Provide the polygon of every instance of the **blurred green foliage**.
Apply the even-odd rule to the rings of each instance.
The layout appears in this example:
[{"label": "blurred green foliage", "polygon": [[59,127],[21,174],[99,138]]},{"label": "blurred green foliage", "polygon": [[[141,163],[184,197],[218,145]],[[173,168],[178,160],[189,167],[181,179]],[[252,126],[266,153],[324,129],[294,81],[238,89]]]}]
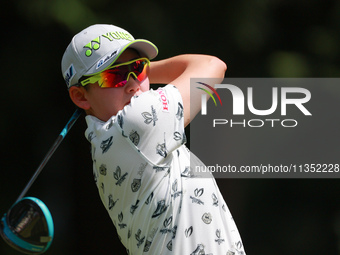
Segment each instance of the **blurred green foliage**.
[{"label": "blurred green foliage", "polygon": [[[14,0],[2,4],[1,14],[2,45],[0,51],[2,65],[1,72],[2,84],[1,95],[2,121],[0,126],[2,146],[2,177],[0,183],[0,212],[5,213],[17,197],[56,137],[74,110],[61,75],[60,62],[64,51],[74,34],[93,23],[108,23],[124,27],[137,38],[145,38],[155,43],[160,49],[159,59],[186,53],[198,53],[216,55],[228,64],[227,77],[340,77],[340,0],[251,0],[229,1],[220,0],[200,1],[158,1],[154,0],[136,1],[92,0]],[[219,179],[219,184],[241,232],[248,254],[323,254],[334,255],[340,252],[339,180],[239,180]],[[102,205],[93,182],[89,145],[82,134],[86,126],[84,121],[79,121],[62,144],[30,191],[30,195],[35,195],[44,201],[50,209],[55,221],[56,237],[47,254],[125,254],[106,212]],[[0,254],[19,254],[0,240]],[[334,97],[338,99],[340,90],[329,92]]]}]

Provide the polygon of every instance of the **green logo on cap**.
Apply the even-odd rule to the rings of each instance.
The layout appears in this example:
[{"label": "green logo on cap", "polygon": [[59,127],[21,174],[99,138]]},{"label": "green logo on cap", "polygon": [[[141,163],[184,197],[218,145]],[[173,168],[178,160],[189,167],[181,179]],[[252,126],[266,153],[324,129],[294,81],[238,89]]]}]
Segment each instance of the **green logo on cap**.
[{"label": "green logo on cap", "polygon": [[88,58],[89,57],[92,55],[92,51],[94,50],[98,50],[100,47],[100,37],[98,37],[94,39],[90,42],[84,46],[84,48],[88,48],[90,49],[86,50],[85,54]]}]

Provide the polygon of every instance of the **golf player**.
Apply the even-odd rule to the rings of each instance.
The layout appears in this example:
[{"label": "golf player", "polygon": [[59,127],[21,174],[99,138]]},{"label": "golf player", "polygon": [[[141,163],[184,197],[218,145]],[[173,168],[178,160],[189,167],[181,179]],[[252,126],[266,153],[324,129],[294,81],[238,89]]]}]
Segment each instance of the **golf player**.
[{"label": "golf player", "polygon": [[[135,38],[127,31],[119,27],[111,25],[97,24],[89,27],[74,36],[62,57],[62,73],[68,88],[71,99],[76,106],[85,110],[86,114],[87,129],[85,135],[92,147],[93,173],[100,197],[115,226],[121,241],[131,255],[147,254],[158,255],[174,254],[181,255],[211,254],[216,255],[244,255],[245,251],[237,228],[212,175],[202,176],[193,170],[192,163],[203,164],[185,147],[186,139],[184,130],[194,115],[200,111],[200,94],[190,96],[190,78],[225,78],[226,64],[214,56],[200,55],[180,55],[168,59],[150,62],[158,53],[157,47],[149,41]],[[156,90],[150,89],[150,84],[163,84]]]}]

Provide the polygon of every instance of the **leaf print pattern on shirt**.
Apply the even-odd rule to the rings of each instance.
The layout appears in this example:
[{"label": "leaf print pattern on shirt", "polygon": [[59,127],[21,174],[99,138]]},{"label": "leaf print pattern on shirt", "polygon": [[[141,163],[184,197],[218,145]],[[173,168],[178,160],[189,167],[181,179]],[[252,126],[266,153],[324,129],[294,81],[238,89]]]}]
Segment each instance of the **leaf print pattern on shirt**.
[{"label": "leaf print pattern on shirt", "polygon": [[156,111],[153,106],[152,104],[151,107],[151,113],[147,112],[145,112],[141,113],[141,114],[145,120],[144,119],[144,123],[148,124],[153,123],[153,127],[154,126],[156,125],[156,121],[158,120]]},{"label": "leaf print pattern on shirt", "polygon": [[102,150],[103,155],[105,153],[109,150],[113,143],[112,140],[113,140],[113,136],[112,136],[107,139],[102,141],[101,145],[100,146],[100,147]]}]

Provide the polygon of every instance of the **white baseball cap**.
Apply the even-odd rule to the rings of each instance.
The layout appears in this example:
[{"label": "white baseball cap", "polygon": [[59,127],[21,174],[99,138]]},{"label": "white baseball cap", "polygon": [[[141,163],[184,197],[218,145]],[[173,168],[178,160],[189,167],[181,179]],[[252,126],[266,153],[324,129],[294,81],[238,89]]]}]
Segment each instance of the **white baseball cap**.
[{"label": "white baseball cap", "polygon": [[149,41],[142,39],[136,39],[127,31],[117,26],[104,24],[96,24],[84,29],[73,37],[64,54],[61,63],[62,73],[68,88],[78,83],[79,79],[84,75],[90,75],[98,73],[104,70],[115,62],[125,49],[130,48],[137,50],[142,57],[146,57],[151,60],[157,56],[158,50],[156,46]]}]

